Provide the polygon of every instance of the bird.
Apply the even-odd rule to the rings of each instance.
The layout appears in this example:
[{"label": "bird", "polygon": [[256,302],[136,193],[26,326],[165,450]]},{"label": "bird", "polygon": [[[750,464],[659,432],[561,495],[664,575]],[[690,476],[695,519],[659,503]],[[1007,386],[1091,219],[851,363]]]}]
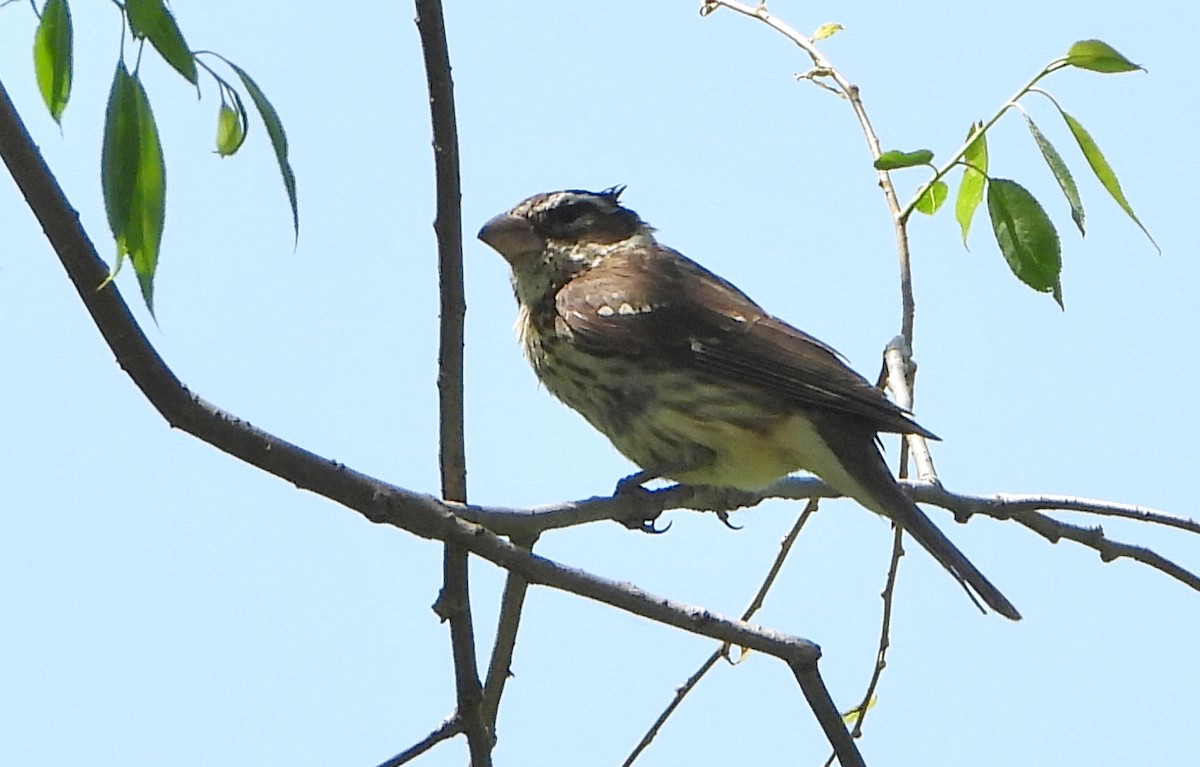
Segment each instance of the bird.
[{"label": "bird", "polygon": [[477,237],[508,261],[518,308],[517,332],[526,357],[545,389],[585,418],[642,471],[628,479],[660,478],[687,484],[756,491],[795,471],[806,471],[868,509],[891,519],[932,555],[959,583],[998,613],[1015,621],[1022,617],[1015,607],[918,507],[895,480],[881,453],[879,433],[934,435],[847,364],[833,348],[765,311],[736,286],[656,239],[654,229],[620,201],[623,185],[596,192],[572,189],[534,195],[486,222]]}]

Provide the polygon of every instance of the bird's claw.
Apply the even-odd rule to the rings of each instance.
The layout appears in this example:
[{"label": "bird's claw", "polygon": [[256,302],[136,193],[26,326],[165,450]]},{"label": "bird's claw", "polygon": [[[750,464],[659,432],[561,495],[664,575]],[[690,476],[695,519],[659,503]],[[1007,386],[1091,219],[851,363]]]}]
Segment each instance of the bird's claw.
[{"label": "bird's claw", "polygon": [[729,529],[734,530],[740,530],[744,527],[733,524],[730,520],[730,512],[725,510],[717,510],[715,513],[720,521]]}]

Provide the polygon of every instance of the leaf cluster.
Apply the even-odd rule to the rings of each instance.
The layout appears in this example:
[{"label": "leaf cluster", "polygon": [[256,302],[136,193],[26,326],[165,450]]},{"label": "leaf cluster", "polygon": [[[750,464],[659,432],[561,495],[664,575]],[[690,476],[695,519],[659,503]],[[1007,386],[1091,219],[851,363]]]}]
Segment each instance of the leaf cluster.
[{"label": "leaf cluster", "polygon": [[[101,168],[101,182],[107,217],[116,248],[116,262],[107,279],[113,279],[127,257],[133,265],[145,303],[153,314],[153,287],[165,221],[166,173],[161,141],[150,102],[140,76],[142,53],[147,42],[173,70],[198,89],[201,68],[213,78],[220,96],[217,124],[216,151],[221,158],[235,154],[245,142],[250,120],[240,92],[197,57],[208,54],[233,70],[264,124],[282,176],[291,209],[294,232],[298,235],[298,212],[295,177],[290,165],[286,136],[281,119],[264,92],[247,72],[219,54],[190,48],[175,18],[163,0],[127,0],[114,4],[123,15],[124,28],[106,109]],[[74,35],[69,0],[45,0],[32,46],[37,84],[48,111],[59,125],[69,101],[74,73]],[[127,66],[125,44],[127,37],[134,41],[133,67]]]},{"label": "leaf cluster", "polygon": [[1065,55],[1047,65],[988,121],[972,124],[965,143],[941,169],[933,165],[934,153],[926,149],[907,151],[891,150],[880,154],[874,165],[877,170],[888,171],[924,165],[934,168],[935,176],[923,186],[901,216],[905,218],[913,211],[933,216],[949,197],[949,188],[943,177],[955,167],[963,167],[955,205],[955,214],[965,247],[976,210],[986,200],[988,214],[996,242],[1011,271],[1022,282],[1038,292],[1049,293],[1061,307],[1063,303],[1061,280],[1062,258],[1060,238],[1054,224],[1037,198],[1017,181],[990,175],[987,133],[1010,108],[1020,109],[1033,139],[1069,205],[1071,218],[1082,237],[1085,233],[1085,213],[1077,185],[1062,156],[1018,101],[1027,94],[1038,93],[1051,100],[1100,184],[1151,241],[1155,242],[1126,199],[1115,172],[1089,132],[1049,94],[1035,86],[1041,79],[1055,71],[1068,67],[1103,73],[1125,73],[1143,69],[1100,40],[1087,40],[1074,43]]}]

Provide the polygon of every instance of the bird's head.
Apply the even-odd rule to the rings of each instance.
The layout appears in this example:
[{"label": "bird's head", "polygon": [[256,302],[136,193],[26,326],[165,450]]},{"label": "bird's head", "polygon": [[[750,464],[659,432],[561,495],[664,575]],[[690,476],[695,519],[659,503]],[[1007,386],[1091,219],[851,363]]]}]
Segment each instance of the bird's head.
[{"label": "bird's head", "polygon": [[524,200],[508,211],[488,220],[477,236],[503,256],[512,268],[514,285],[519,302],[531,305],[551,291],[556,291],[574,276],[594,267],[612,253],[653,243],[652,229],[633,211],[618,204],[623,187],[614,187],[600,192],[568,190],[539,194]]}]

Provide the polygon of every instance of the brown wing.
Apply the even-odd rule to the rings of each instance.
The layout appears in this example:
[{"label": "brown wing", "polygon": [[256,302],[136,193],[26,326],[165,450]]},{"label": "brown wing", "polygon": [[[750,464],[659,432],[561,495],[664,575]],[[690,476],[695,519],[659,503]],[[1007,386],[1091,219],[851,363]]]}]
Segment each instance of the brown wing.
[{"label": "brown wing", "polygon": [[876,431],[932,435],[870,383],[847,366],[831,347],[766,313],[739,289],[673,250],[661,246],[607,257],[602,264],[571,280],[556,296],[556,311],[581,349],[607,356],[642,358],[649,356],[694,370],[701,374],[763,388],[802,406],[825,408],[865,418]]}]

